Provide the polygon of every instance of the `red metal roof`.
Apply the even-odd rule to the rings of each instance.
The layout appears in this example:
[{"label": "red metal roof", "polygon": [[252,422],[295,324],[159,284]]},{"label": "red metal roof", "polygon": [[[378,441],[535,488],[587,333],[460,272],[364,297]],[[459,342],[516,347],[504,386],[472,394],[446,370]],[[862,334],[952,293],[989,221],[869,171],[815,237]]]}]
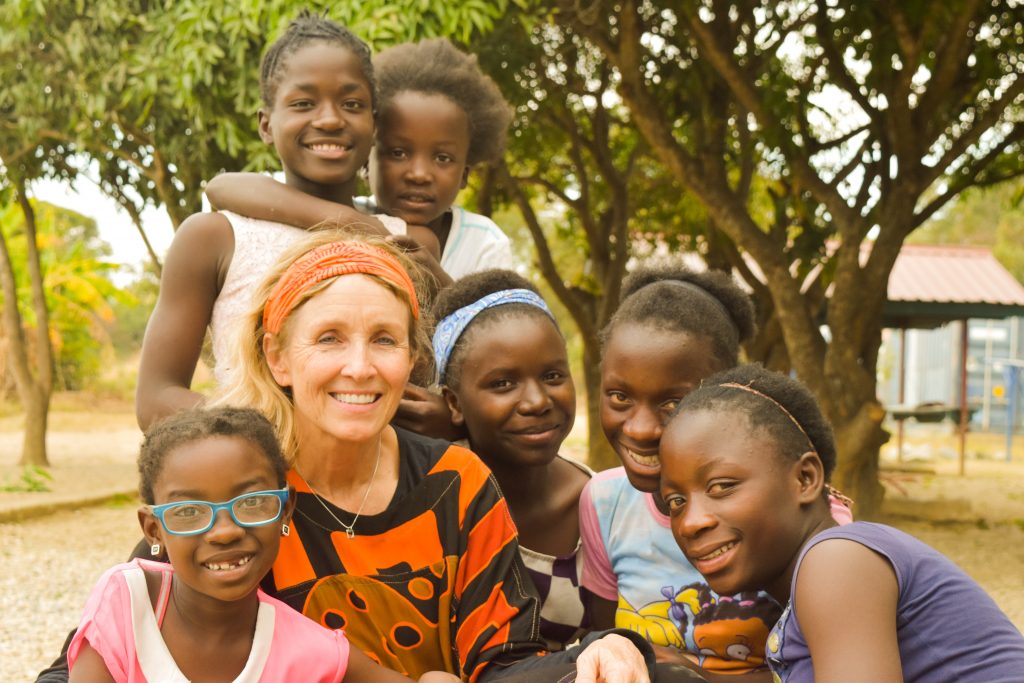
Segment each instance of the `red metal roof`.
[{"label": "red metal roof", "polygon": [[996,259],[988,248],[983,247],[904,244],[889,277],[887,297],[890,302],[922,302],[980,304],[1024,305],[1024,287]]}]

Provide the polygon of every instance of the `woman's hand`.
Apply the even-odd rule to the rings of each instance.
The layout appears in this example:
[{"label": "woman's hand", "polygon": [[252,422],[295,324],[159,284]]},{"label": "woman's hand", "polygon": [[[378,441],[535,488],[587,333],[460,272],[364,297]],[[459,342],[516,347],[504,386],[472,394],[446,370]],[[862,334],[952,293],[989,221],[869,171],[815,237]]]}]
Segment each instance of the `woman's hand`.
[{"label": "woman's hand", "polygon": [[576,661],[577,672],[576,683],[650,683],[646,662],[642,654],[630,640],[617,634],[609,634],[588,646],[579,656]]}]

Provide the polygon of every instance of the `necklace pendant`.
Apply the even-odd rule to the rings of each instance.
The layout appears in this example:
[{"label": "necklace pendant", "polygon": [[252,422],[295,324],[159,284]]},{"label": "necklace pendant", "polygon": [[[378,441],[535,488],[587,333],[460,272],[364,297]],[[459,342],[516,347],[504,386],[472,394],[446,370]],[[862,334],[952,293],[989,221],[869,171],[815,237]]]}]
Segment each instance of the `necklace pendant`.
[{"label": "necklace pendant", "polygon": [[355,537],[354,529],[352,528],[346,528],[345,531],[346,535],[348,539],[351,539]]}]

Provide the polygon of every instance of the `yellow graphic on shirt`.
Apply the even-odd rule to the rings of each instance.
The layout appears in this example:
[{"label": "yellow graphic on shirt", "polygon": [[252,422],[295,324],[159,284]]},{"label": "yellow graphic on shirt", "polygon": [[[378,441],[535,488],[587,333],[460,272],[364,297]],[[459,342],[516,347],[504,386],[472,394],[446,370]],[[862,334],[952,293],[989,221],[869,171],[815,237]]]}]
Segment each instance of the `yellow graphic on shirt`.
[{"label": "yellow graphic on shirt", "polygon": [[620,594],[615,617],[615,627],[631,630],[641,635],[650,642],[657,645],[670,646],[685,650],[685,644],[682,635],[677,627],[669,617],[669,612],[672,605],[670,600],[658,601],[646,604],[639,609],[634,609],[624,597]]}]

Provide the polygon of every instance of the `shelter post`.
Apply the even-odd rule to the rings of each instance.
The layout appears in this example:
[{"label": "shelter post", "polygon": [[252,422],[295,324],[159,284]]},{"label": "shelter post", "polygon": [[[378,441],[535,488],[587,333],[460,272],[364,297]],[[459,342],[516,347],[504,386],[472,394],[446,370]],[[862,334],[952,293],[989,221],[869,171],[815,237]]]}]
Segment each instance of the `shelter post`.
[{"label": "shelter post", "polygon": [[959,459],[958,474],[963,477],[965,473],[965,444],[968,418],[967,393],[968,376],[967,371],[969,334],[968,329],[968,319],[961,319],[961,330],[960,349],[961,353],[960,374],[960,401],[959,424]]}]

